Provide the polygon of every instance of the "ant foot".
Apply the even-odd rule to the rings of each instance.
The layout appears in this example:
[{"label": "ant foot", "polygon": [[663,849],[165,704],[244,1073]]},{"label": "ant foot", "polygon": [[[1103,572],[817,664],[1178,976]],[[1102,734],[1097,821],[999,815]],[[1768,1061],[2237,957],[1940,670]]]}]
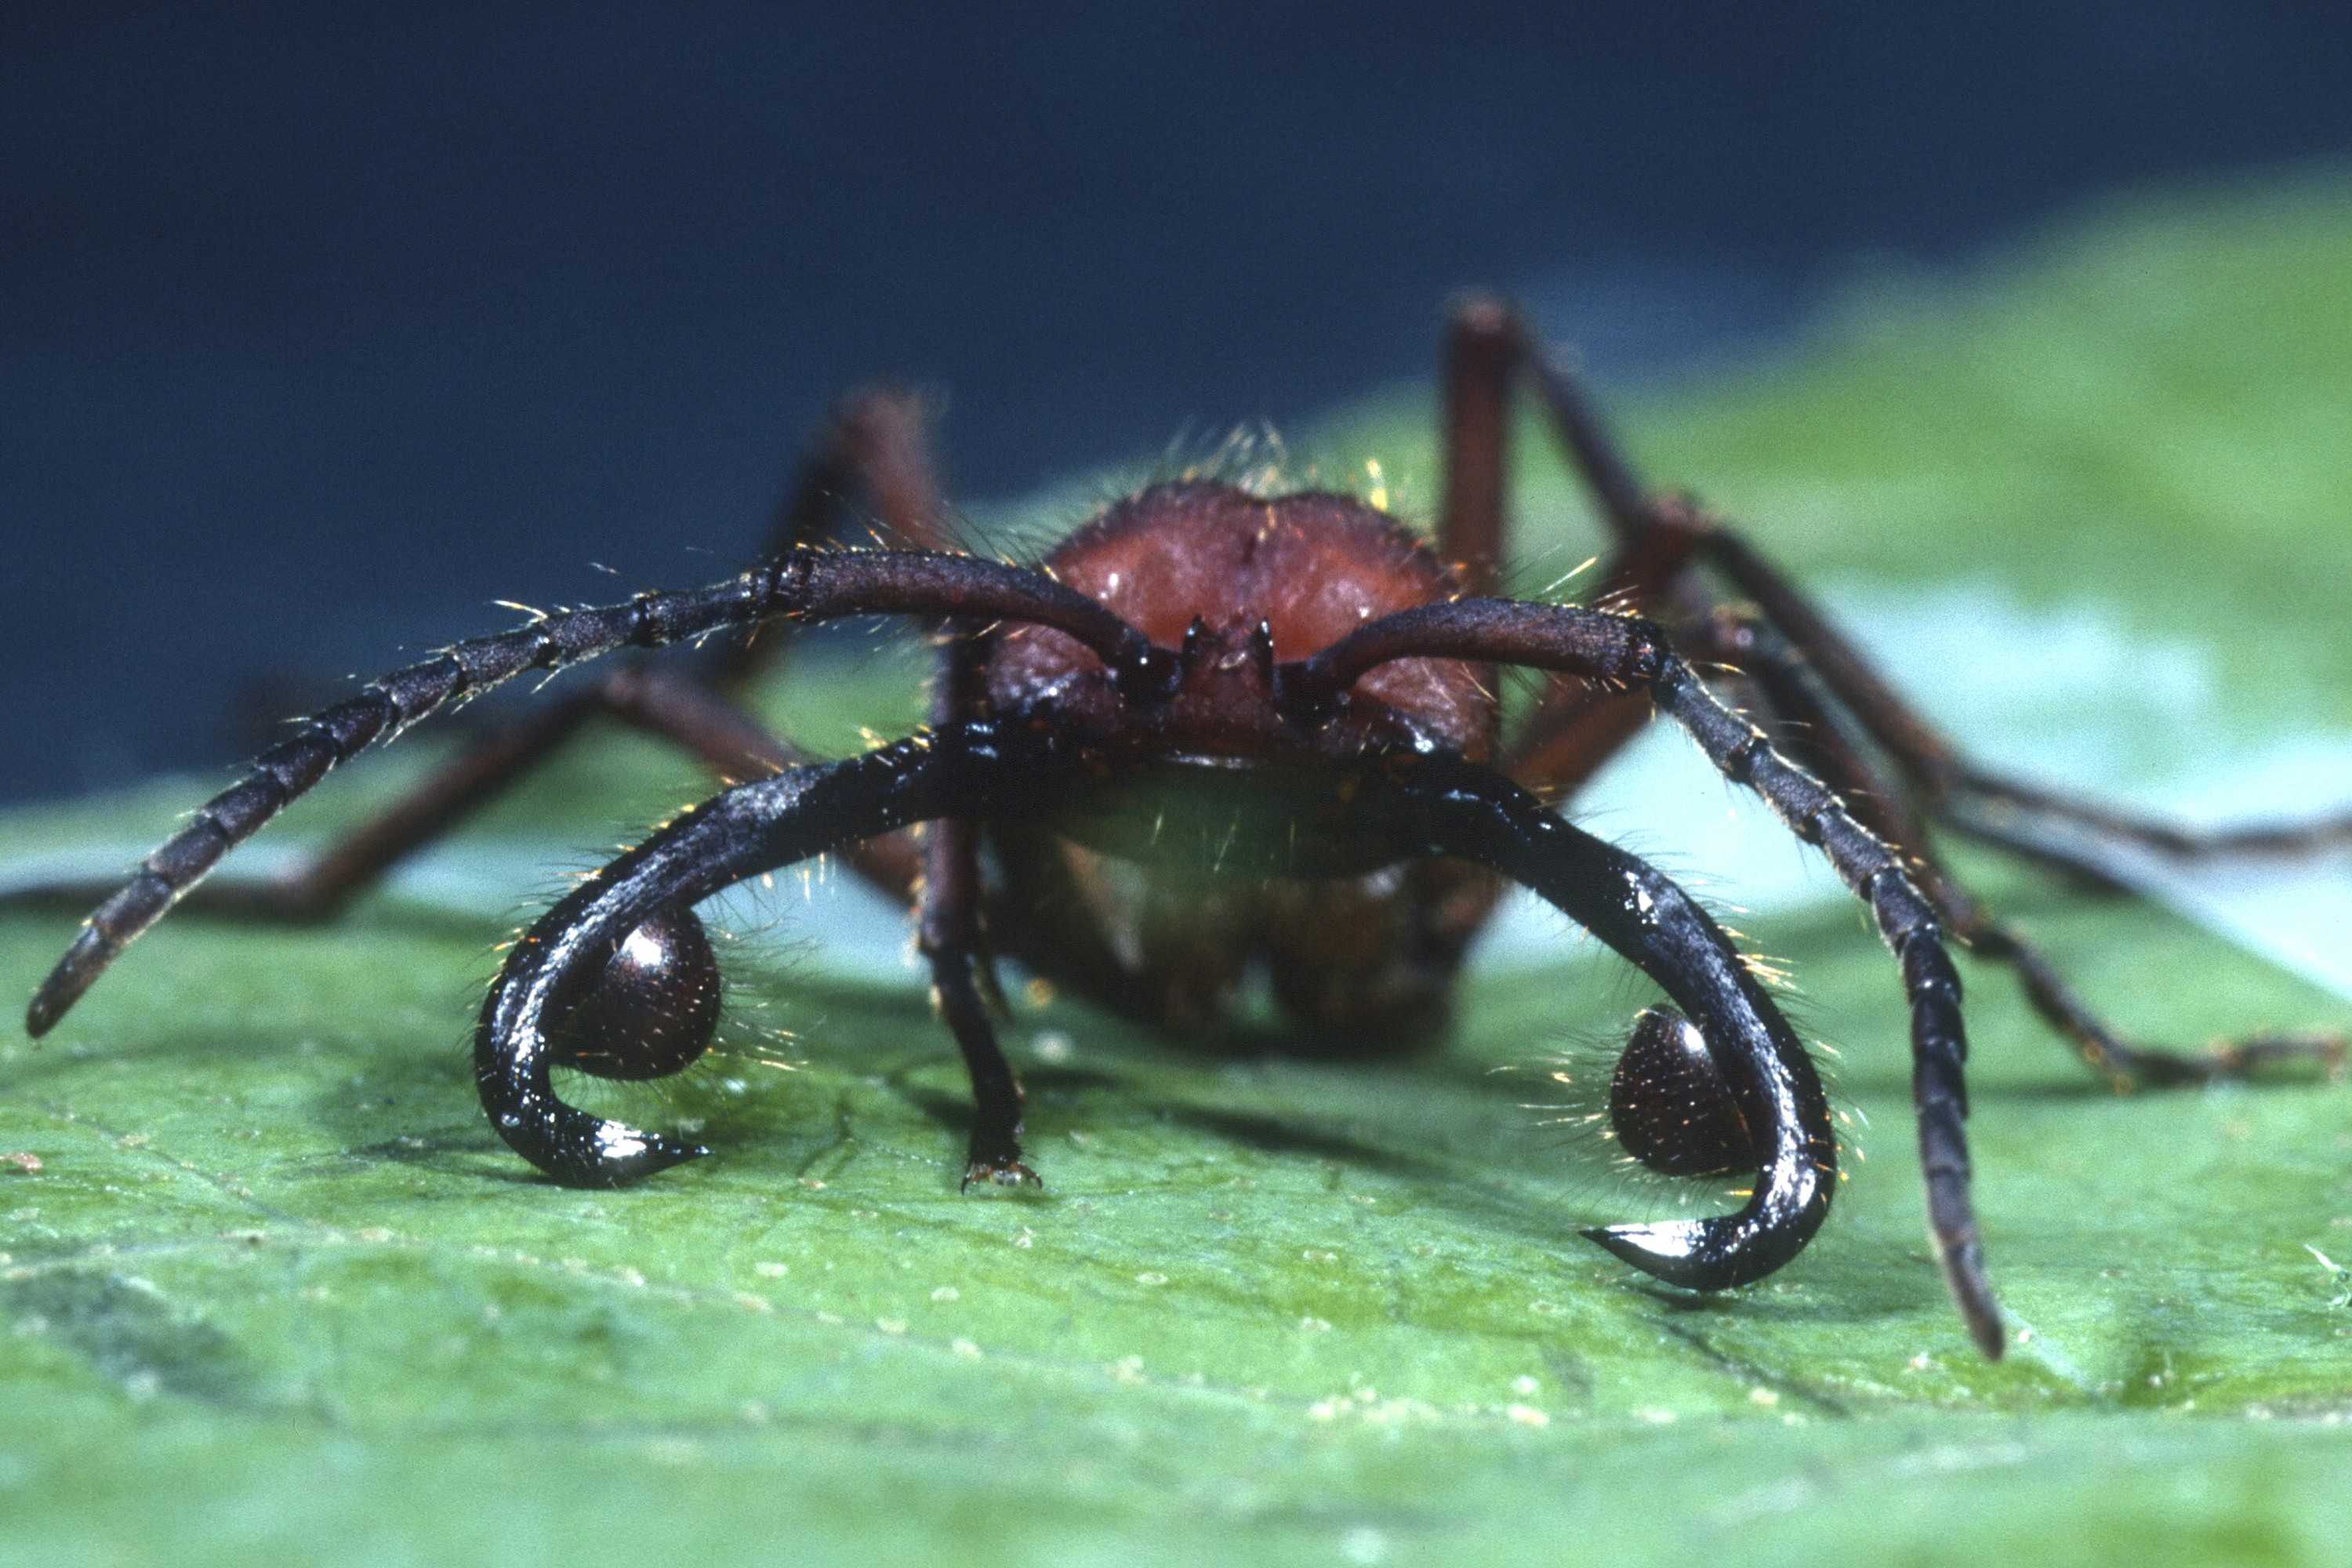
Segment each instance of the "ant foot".
[{"label": "ant foot", "polygon": [[2334,1080],[2346,1076],[2347,1038],[2345,1033],[2331,1028],[2303,1031],[2266,1033],[2223,1044],[2213,1051],[2232,1068],[2234,1076],[2252,1075],[2273,1062],[2299,1060],[2315,1063],[2325,1077]]},{"label": "ant foot", "polygon": [[2346,1074],[2347,1037],[2341,1031],[2323,1030],[2266,1033],[2218,1043],[2198,1053],[2179,1053],[2143,1047],[2125,1053],[2110,1050],[2106,1062],[2094,1061],[2104,1068],[2119,1092],[2142,1088],[2159,1089],[2266,1078],[2281,1064],[2304,1064],[2305,1069],[2328,1080],[2341,1079]]},{"label": "ant foot", "polygon": [[1031,1168],[1019,1159],[1016,1151],[998,1154],[971,1156],[959,1190],[968,1191],[973,1184],[978,1183],[1005,1187],[1017,1187],[1024,1184],[1042,1187],[1042,1181]]}]

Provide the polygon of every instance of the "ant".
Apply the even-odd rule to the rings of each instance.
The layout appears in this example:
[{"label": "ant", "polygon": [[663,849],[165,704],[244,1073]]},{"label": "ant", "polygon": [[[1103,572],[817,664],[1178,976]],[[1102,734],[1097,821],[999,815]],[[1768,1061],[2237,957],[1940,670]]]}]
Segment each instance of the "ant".
[{"label": "ant", "polygon": [[[1034,1182],[1022,1151],[1024,1094],[991,1025],[997,954],[1113,1012],[1182,1032],[1214,1029],[1255,967],[1301,1035],[1357,1056],[1423,1045],[1444,1031],[1463,957],[1511,880],[1534,890],[1645,973],[1669,998],[1638,1017],[1610,1088],[1612,1128],[1630,1157],[1672,1176],[1753,1173],[1736,1213],[1584,1232],[1613,1255],[1670,1284],[1712,1291],[1757,1281],[1793,1258],[1827,1216],[1839,1158],[1827,1097],[1805,1049],[1728,935],[1672,880],[1553,810],[1660,710],[1832,866],[1895,954],[1908,1003],[1919,1150],[1933,1247],[1969,1332],[1988,1358],[2004,1344],[1969,1194],[1962,995],[1948,942],[2012,967],[2038,1012],[2118,1086],[2207,1082],[2284,1057],[2342,1061],[2340,1033],[2265,1036],[2186,1055],[2127,1041],[2103,1024],[2037,952],[1944,870],[1928,823],[2095,876],[2097,867],[2026,829],[2053,820],[2179,854],[2305,847],[2352,837],[2352,821],[2201,837],[2054,795],[1976,768],[1898,699],[1793,585],[1733,529],[1639,480],[1583,391],[1504,302],[1473,296],[1452,312],[1444,376],[1445,493],[1433,543],[1359,499],[1315,490],[1267,498],[1220,480],[1161,482],[1114,502],[1026,569],[956,550],[914,403],[883,390],[842,404],[788,500],[763,563],[718,584],[550,614],[394,671],[299,725],[100,902],[27,1008],[28,1032],[46,1034],[131,942],[181,899],[259,917],[321,919],[528,770],[597,713],[668,738],[730,783],[564,896],[511,947],[481,1011],[474,1052],[479,1098],[500,1137],[558,1183],[613,1187],[709,1152],[567,1105],[551,1069],[637,1079],[679,1072],[707,1048],[719,1016],[720,977],[694,905],[738,880],[831,855],[914,910],[939,1008],[965,1060],[976,1102],[965,1184]],[[324,858],[268,884],[199,884],[218,860],[335,767],[373,744],[520,675],[677,643],[697,645],[697,665],[630,660],[487,736]],[[847,761],[816,762],[749,716],[737,696],[798,625],[872,615],[916,617],[940,640],[927,728]],[[1510,400],[1530,391],[1590,488],[1616,545],[1594,608],[1494,597],[1502,571]],[[820,547],[842,496],[856,490],[907,548]],[[1503,665],[1545,672],[1533,707],[1507,731],[1494,678]]]}]

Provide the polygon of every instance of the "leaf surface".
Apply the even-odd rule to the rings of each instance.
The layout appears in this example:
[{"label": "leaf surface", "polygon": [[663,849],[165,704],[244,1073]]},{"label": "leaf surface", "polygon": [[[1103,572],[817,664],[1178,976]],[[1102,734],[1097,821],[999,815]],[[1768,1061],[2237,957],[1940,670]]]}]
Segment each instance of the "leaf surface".
[{"label": "leaf surface", "polygon": [[[1643,994],[1590,943],[1471,978],[1458,1038],[1426,1059],[1367,1067],[1187,1055],[1067,1000],[1024,999],[1007,1039],[1028,1080],[1042,1193],[961,1195],[961,1077],[913,978],[793,951],[794,924],[832,919],[789,885],[739,913],[724,1049],[674,1089],[582,1091],[639,1120],[697,1122],[719,1156],[617,1194],[553,1189],[504,1150],[475,1105],[466,1041],[498,944],[539,896],[704,786],[642,742],[604,740],[500,806],[420,877],[328,928],[268,931],[178,916],[144,941],[45,1046],[1,1045],[0,1168],[0,1556],[29,1562],[609,1558],[1167,1562],[2332,1560],[2352,1523],[2352,1308],[2320,1255],[2352,1256],[2352,1098],[2311,1082],[2117,1098],[2096,1087],[1987,966],[1969,968],[1978,1192],[1994,1273],[2022,1338],[1998,1367],[1969,1352],[1926,1254],[1893,968],[1847,905],[1796,902],[1743,925],[1798,980],[1801,1028],[1834,1046],[1850,1165],[1832,1222],[1798,1264],[1756,1289],[1704,1300],[1657,1289],[1575,1238],[1578,1226],[1723,1199],[1631,1181],[1570,1115]],[[2031,608],[2095,604],[2136,637],[2195,651],[2227,720],[2179,742],[2210,752],[2352,729],[2352,201],[2305,188],[2146,203],[2097,216],[1959,285],[1885,280],[1856,290],[1800,349],[1634,406],[1633,441],[1650,469],[1696,487],[1843,605],[1925,584],[1990,580]],[[2134,1033],[2190,1043],[2257,1026],[2347,1022],[2346,1005],[2169,916],[1964,852],[1961,868]],[[16,865],[133,854],[205,791],[181,782],[0,819],[0,850]],[[913,663],[888,650],[778,693],[780,714],[824,746],[912,721]],[[1307,437],[1328,479],[1377,455],[1410,505],[1434,493],[1425,401],[1373,399]],[[425,764],[424,741],[324,789],[255,847],[320,841]],[[1542,563],[1591,553],[1591,529],[1547,450],[1528,439],[1523,510]],[[70,922],[23,912],[0,917],[0,973],[22,994],[62,947]]]}]

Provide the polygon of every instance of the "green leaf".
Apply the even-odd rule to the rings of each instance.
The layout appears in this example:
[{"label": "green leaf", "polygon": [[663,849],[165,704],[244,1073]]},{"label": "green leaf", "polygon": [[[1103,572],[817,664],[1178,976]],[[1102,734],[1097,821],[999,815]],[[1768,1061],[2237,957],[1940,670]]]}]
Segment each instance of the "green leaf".
[{"label": "green leaf", "polygon": [[[959,1194],[965,1090],[919,985],[757,937],[813,918],[790,885],[737,921],[724,1049],[674,1089],[582,1090],[641,1120],[697,1120],[720,1155],[624,1193],[584,1195],[541,1183],[488,1131],[472,1095],[465,1042],[499,942],[534,899],[705,785],[642,742],[602,736],[489,815],[436,865],[331,927],[284,932],[174,917],[141,943],[48,1043],[1,1045],[0,1269],[0,1557],[28,1562],[559,1559],[1424,1562],[1802,1560],[2321,1561],[2352,1528],[2352,1314],[2329,1258],[2352,1253],[2352,1100],[2313,1083],[2118,1098],[2098,1089],[1988,967],[1970,968],[1978,1187],[1992,1267],[2021,1341],[1998,1367],[1969,1352],[1925,1248],[1894,973],[1850,906],[1801,903],[1744,925],[1796,976],[1806,1032],[1836,1045],[1851,1178],[1815,1246],[1769,1283],[1707,1300],[1659,1289],[1573,1237],[1577,1226],[1720,1197],[1637,1184],[1542,1103],[1575,1104],[1642,994],[1588,945],[1471,979],[1458,1038],[1424,1060],[1365,1068],[1192,1056],[1065,999],[1026,998],[1008,1040],[1029,1081],[1043,1193]],[[2352,205],[2339,190],[2294,189],[2119,208],[1958,283],[1887,279],[1859,287],[1802,347],[1633,409],[1640,456],[1746,520],[1778,557],[1854,603],[1909,584],[1987,580],[2042,608],[2095,601],[2135,635],[2186,643],[2216,669],[2232,741],[2345,728],[2352,700],[2341,605],[2352,565]],[[2189,1043],[2256,1026],[2345,1021],[2345,1005],[2172,918],[1969,855],[1960,868],[2133,1032]],[[119,863],[205,792],[181,782],[0,819],[0,853],[16,864]],[[913,721],[919,670],[888,650],[777,693],[782,714],[824,746]],[[1409,501],[1433,493],[1426,400],[1374,399],[1301,442],[1328,479],[1376,456]],[[255,847],[320,841],[424,765],[423,740],[332,783]],[[1593,537],[1548,450],[1522,442],[1528,532],[1565,569]],[[0,976],[26,990],[64,944],[68,921],[0,917]]]}]

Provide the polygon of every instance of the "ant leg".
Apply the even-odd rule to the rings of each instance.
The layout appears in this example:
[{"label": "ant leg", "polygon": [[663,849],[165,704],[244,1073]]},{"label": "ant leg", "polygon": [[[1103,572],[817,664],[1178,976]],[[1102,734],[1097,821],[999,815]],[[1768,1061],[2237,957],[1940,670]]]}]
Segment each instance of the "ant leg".
[{"label": "ant leg", "polygon": [[1901,855],[1853,817],[1834,792],[1780,755],[1764,731],[1721,705],[1655,624],[1604,612],[1503,600],[1466,598],[1403,611],[1368,622],[1312,658],[1276,668],[1276,699],[1297,722],[1309,725],[1335,711],[1339,698],[1367,669],[1399,658],[1433,658],[1520,665],[1574,675],[1590,681],[1641,687],[1693,737],[1725,777],[1753,789],[1797,837],[1822,849],[1844,885],[1870,909],[1883,938],[1898,961],[1912,1015],[1913,1087],[1931,1235],[1950,1291],[1980,1352],[1996,1360],[2002,1352],[2001,1320],[1983,1268],[1980,1240],[1969,1194],[1961,990],[1935,909],[1911,878]]},{"label": "ant leg", "polygon": [[[1619,548],[1604,577],[1599,602],[1663,617],[1685,628],[1702,626],[1717,604],[1688,565],[1706,553],[1764,607],[1765,615],[1802,647],[1843,701],[1932,801],[1948,793],[1960,764],[1950,744],[1910,710],[1811,606],[1739,540],[1696,515],[1683,500],[1654,494],[1635,471],[1585,388],[1506,304],[1486,301],[1496,334],[1507,345],[1512,371],[1525,371],[1546,416],[1589,488]],[[1589,777],[1647,716],[1627,701],[1557,679],[1514,743],[1514,773],[1554,795],[1563,795]],[[2095,871],[2039,845],[2011,846],[2077,870]]]},{"label": "ant leg", "polygon": [[1934,815],[1958,829],[2017,853],[2112,883],[2095,856],[2020,831],[2009,817],[2038,816],[2072,825],[2095,837],[2132,843],[2179,857],[2314,853],[2352,844],[2352,812],[2302,823],[2269,823],[2214,830],[2189,829],[2011,780],[1974,764],[1905,702],[1799,590],[1736,532],[1701,519],[1684,501],[1646,493],[1582,388],[1514,317],[1508,321],[1517,350],[1553,424],[1575,458],[1621,545],[1605,590],[1644,612],[1693,622],[1714,603],[1682,564],[1699,557],[1716,567],[1799,647],[1841,701],[1891,756]]},{"label": "ant leg", "polygon": [[1510,428],[1509,388],[1518,355],[1519,325],[1505,305],[1483,294],[1459,300],[1449,316],[1443,373],[1444,498],[1436,532],[1440,555],[1455,568],[1468,594],[1493,594],[1505,568],[1505,516]]},{"label": "ant leg", "polygon": [[[1437,532],[1438,552],[1455,568],[1470,594],[1492,593],[1508,566],[1507,511],[1512,384],[1528,349],[1528,333],[1508,305],[1492,296],[1475,293],[1457,301],[1448,319],[1443,373],[1444,499]],[[1505,744],[1501,771],[1522,785],[1554,802],[1572,792],[1647,723],[1652,711],[1645,695],[1592,691],[1573,678],[1554,677],[1532,714]],[[1488,921],[1504,890],[1502,882],[1444,862],[1417,862],[1406,874],[1420,885],[1414,903],[1429,911],[1426,939],[1435,952],[1459,954]]]},{"label": "ant leg", "polygon": [[[1491,594],[1507,568],[1507,503],[1512,386],[1535,349],[1533,337],[1506,300],[1475,293],[1458,300],[1449,315],[1443,372],[1444,500],[1438,529],[1438,548],[1473,595]],[[1507,776],[1553,802],[1572,793],[1647,724],[1653,710],[1645,693],[1596,689],[1571,677],[1556,675],[1505,745],[1499,765]],[[1497,881],[1450,877],[1443,897],[1432,899],[1433,940],[1459,951],[1486,922],[1503,889]],[[1604,443],[1595,441],[1577,448],[1606,506],[1612,505],[1611,478],[1625,496],[1638,498],[1639,490]],[[1446,876],[1433,866],[1416,872],[1428,879]]]},{"label": "ant leg", "polygon": [[[1492,295],[1475,293],[1458,301],[1449,319],[1447,363],[1449,519],[1457,473],[1465,475],[1471,488],[1464,492],[1484,502],[1476,519],[1489,520],[1484,539],[1496,552],[1491,558],[1499,565],[1507,416],[1506,402],[1511,384],[1522,372],[1532,375],[1539,400],[1612,529],[1622,539],[1631,539],[1644,530],[1652,513],[1647,491],[1574,381],[1552,363],[1539,339],[1508,301]],[[1496,434],[1485,441],[1475,438],[1479,430],[1491,427]],[[1474,416],[1466,426],[1456,408]]]},{"label": "ant leg", "polygon": [[[1707,639],[1722,631],[1713,601],[1687,563],[1700,558],[1717,567],[1794,646],[1779,658],[1774,705],[1801,727],[1773,729],[1847,797],[1858,816],[1920,866],[1922,885],[1953,932],[1979,955],[2011,964],[2035,1009],[2117,1086],[2211,1081],[2281,1058],[2343,1062],[2347,1040],[2334,1030],[2257,1036],[2190,1055],[2133,1044],[2105,1026],[2033,946],[1969,897],[1933,858],[1920,813],[2011,851],[2113,886],[2113,877],[2095,854],[2025,830],[2035,816],[2175,855],[2310,853],[2352,842],[2352,816],[2199,833],[2124,814],[1998,777],[1976,766],[1905,703],[1806,598],[1738,535],[1699,518],[1679,500],[1649,495],[1580,385],[1506,308],[1488,302],[1489,329],[1507,342],[1621,543],[1603,597],[1672,616],[1692,658],[1720,658],[1764,679],[1752,635],[1732,633],[1743,647],[1708,649]],[[1506,763],[1512,774],[1555,799],[1582,784],[1648,717],[1638,697],[1559,680],[1515,737]],[[1835,713],[1846,711],[1900,769],[1902,784],[1891,782],[1844,742]]]},{"label": "ant leg", "polygon": [[2299,821],[2260,822],[2205,830],[2126,812],[1992,773],[1961,758],[1960,786],[1937,812],[1957,830],[2032,858],[2049,860],[2105,882],[2113,882],[2095,848],[2078,851],[2033,834],[2031,825],[2036,818],[2084,830],[2094,838],[2138,845],[2178,858],[2242,857],[2306,857],[2352,847],[2352,812]]},{"label": "ant leg", "polygon": [[975,1120],[970,1140],[963,1185],[978,1181],[1010,1186],[1039,1179],[1023,1160],[1021,1147],[1025,1096],[998,1041],[982,996],[978,906],[981,899],[977,824],[968,818],[950,817],[932,822],[927,833],[919,943],[929,963],[935,999],[965,1061],[975,1100]]},{"label": "ant leg", "polygon": [[[1976,765],[1908,706],[1791,583],[1733,531],[1710,527],[1699,546],[1704,556],[1797,646],[1864,730],[1885,749],[1932,812],[1958,829],[2015,851],[2107,879],[2095,856],[2020,834],[2000,818],[2038,816],[2072,825],[2098,838],[2128,842],[2182,858],[2242,854],[2307,854],[2352,843],[2352,813],[2296,824],[2260,824],[2234,829],[2196,830],[2098,805],[2072,796],[2012,781]],[[1990,815],[1970,805],[1991,805]]]},{"label": "ant leg", "polygon": [[1906,854],[1921,888],[1952,933],[1979,956],[2011,966],[2032,1007],[2120,1091],[2137,1086],[2168,1086],[2241,1077],[2258,1065],[2303,1058],[2338,1068],[2346,1058],[2346,1037],[2335,1030],[2260,1035],[2190,1054],[2133,1042],[2113,1030],[2088,1007],[2043,955],[2014,928],[2000,921],[1957,883],[1936,857],[1926,829],[1895,786],[1882,778],[1843,731],[1832,695],[1801,655],[1753,613],[1725,610],[1708,622],[1705,650],[1692,656],[1720,659],[1742,668],[1766,697],[1778,720],[1769,725],[1781,746],[1840,793],[1857,818]]},{"label": "ant leg", "polygon": [[[876,510],[867,529],[884,547],[951,551],[959,547],[947,524],[948,509],[929,447],[920,401],[901,388],[877,386],[856,389],[839,400],[775,514],[764,559],[782,559],[796,548],[824,540],[851,496],[863,491]],[[757,675],[770,670],[791,644],[790,627],[769,627],[761,635],[728,640],[705,654],[701,675],[720,689],[733,694]]]},{"label": "ant leg", "polygon": [[663,911],[682,910],[736,882],[918,823],[950,816],[1024,816],[1047,811],[1087,780],[1082,749],[1051,725],[976,722],[932,731],[844,762],[801,767],[730,789],[681,816],[568,893],[510,949],[482,1010],[474,1052],[478,1089],[494,1127],[512,1148],[556,1180],[569,1185],[614,1186],[708,1152],[698,1147],[589,1115],[556,1097],[549,1070],[557,1062],[551,1044],[620,945]]},{"label": "ant leg", "polygon": [[[1506,548],[1511,392],[1523,373],[1532,378],[1540,401],[1623,548],[1605,577],[1604,597],[1644,607],[1664,600],[1681,579],[1689,544],[1680,531],[1661,530],[1642,485],[1573,382],[1550,363],[1539,341],[1507,300],[1475,293],[1456,302],[1448,320],[1444,373],[1445,500],[1438,530],[1439,552],[1455,565],[1471,595],[1490,594],[1508,564]],[[1598,689],[1570,677],[1555,675],[1504,749],[1503,770],[1528,788],[1555,801],[1572,793],[1647,723],[1652,712],[1645,696]]]},{"label": "ant leg", "polygon": [[[1678,580],[1695,538],[1680,504],[1652,495],[1571,373],[1555,360],[1541,339],[1505,300],[1475,295],[1456,307],[1452,328],[1455,359],[1475,367],[1481,394],[1496,406],[1490,419],[1499,429],[1508,423],[1501,404],[1512,383],[1524,374],[1557,437],[1561,441],[1621,549],[1603,580],[1605,597],[1632,597],[1646,607],[1696,612],[1706,606]],[[1474,488],[1483,480],[1493,486],[1494,540],[1499,555],[1506,477],[1504,443],[1499,437],[1486,446],[1454,440],[1449,427],[1449,486],[1456,470],[1468,470]]]},{"label": "ant leg", "polygon": [[1713,616],[1703,637],[1683,639],[1695,657],[1721,659],[1741,668],[1765,695],[1775,720],[1769,725],[1783,748],[1837,790],[1859,820],[1902,850],[1913,864],[1916,879],[1948,929],[1978,955],[2010,965],[2036,1011],[2118,1089],[2203,1082],[2242,1075],[2256,1065],[2294,1058],[2339,1064],[2346,1054],[2343,1036],[2333,1032],[2264,1036],[2220,1044],[2202,1053],[2182,1053],[2129,1041],[2106,1026],[2073,991],[2044,955],[1959,886],[1935,855],[1926,828],[1895,787],[1884,779],[1843,731],[1834,700],[1813,669],[1754,614],[1725,610]]},{"label": "ant leg", "polygon": [[[1902,702],[1798,592],[1736,535],[1718,531],[1707,540],[1707,552],[1801,650],[1830,691],[1900,766],[1929,812],[1958,830],[2041,859],[2102,876],[2098,861],[2004,832],[1992,832],[1964,803],[1989,796],[2121,838],[2180,854],[2308,851],[2352,837],[2352,818],[2321,821],[2295,828],[2261,827],[2199,836],[2106,812],[2053,795],[2003,784],[1977,770]],[[1969,901],[1953,929],[1972,949],[2011,966],[2033,1007],[2117,1087],[2209,1082],[2279,1060],[2304,1059],[2337,1067],[2347,1057],[2347,1038],[2336,1030],[2258,1035],[2189,1056],[2132,1044],[2102,1022],[2042,955],[2017,933]],[[1916,825],[1904,841],[1919,853],[1926,838]]]},{"label": "ant leg", "polygon": [[[976,1104],[963,1186],[976,1180],[1008,1186],[1039,1180],[1020,1156],[1025,1097],[997,1038],[982,996],[1002,1000],[982,943],[981,914],[983,893],[979,861],[979,824],[968,816],[934,820],[927,830],[919,904],[919,943],[930,966],[934,996],[965,1061]],[[931,701],[934,727],[944,731],[972,720],[983,696],[981,639],[966,626],[954,626],[941,647]]]}]

